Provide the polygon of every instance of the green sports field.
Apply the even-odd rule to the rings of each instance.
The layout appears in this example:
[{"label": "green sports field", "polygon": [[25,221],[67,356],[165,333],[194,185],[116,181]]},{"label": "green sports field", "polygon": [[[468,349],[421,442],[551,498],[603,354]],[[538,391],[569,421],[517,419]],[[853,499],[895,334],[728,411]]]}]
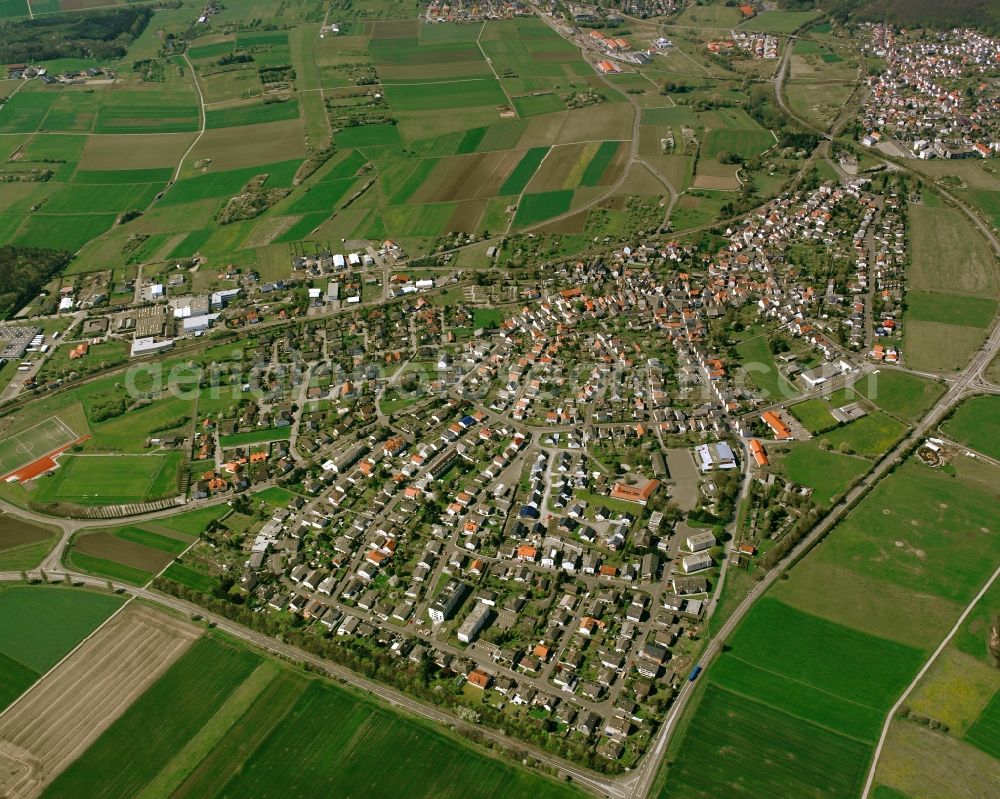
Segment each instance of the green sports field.
[{"label": "green sports field", "polygon": [[177,491],[177,467],[183,457],[180,453],[141,455],[64,455],[53,475],[36,479],[33,497],[37,502],[69,502],[85,505],[140,502],[173,494]]}]

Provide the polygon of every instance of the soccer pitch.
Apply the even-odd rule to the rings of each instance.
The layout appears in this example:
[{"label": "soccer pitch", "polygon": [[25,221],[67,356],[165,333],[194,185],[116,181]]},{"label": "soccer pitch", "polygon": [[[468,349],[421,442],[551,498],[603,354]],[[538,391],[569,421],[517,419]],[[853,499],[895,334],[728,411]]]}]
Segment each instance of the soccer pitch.
[{"label": "soccer pitch", "polygon": [[52,416],[0,442],[0,475],[5,475],[77,439],[78,435],[57,416]]}]

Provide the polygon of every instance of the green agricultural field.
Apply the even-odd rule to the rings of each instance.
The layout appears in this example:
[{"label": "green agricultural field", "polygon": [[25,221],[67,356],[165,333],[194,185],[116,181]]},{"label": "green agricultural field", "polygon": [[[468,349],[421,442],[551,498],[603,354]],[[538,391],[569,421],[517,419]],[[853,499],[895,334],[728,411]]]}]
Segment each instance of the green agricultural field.
[{"label": "green agricultural field", "polygon": [[219,585],[217,580],[182,563],[171,563],[164,572],[163,577],[191,588],[205,594],[211,594]]},{"label": "green agricultural field", "polygon": [[323,212],[328,217],[348,195],[355,182],[355,178],[347,178],[342,180],[321,182],[311,186],[288,207],[288,212],[294,214],[301,214]]},{"label": "green agricultural field", "polygon": [[747,159],[758,155],[775,143],[774,137],[767,131],[758,129],[754,130],[728,129],[713,129],[707,133],[702,149],[708,158],[714,158],[721,152],[731,153]]},{"label": "green agricultural field", "polygon": [[1000,689],[997,690],[992,699],[972,726],[965,735],[965,740],[995,758],[1000,759]]},{"label": "green agricultural field", "polygon": [[58,586],[36,586],[12,586],[0,588],[0,653],[15,660],[38,675],[52,667],[118,608],[124,602],[119,596]]},{"label": "green agricultural field", "polygon": [[598,150],[587,165],[580,180],[580,185],[589,187],[601,185],[602,178],[608,167],[620,148],[621,143],[616,141],[606,141],[601,144]]},{"label": "green agricultural field", "polygon": [[166,193],[156,207],[165,207],[183,204],[199,200],[228,197],[237,194],[247,182],[258,175],[269,174],[267,183],[269,187],[289,187],[301,162],[296,160],[282,162],[200,175],[178,181]]},{"label": "green agricultural field", "polygon": [[815,441],[794,444],[788,454],[781,459],[786,476],[795,483],[813,488],[815,492],[814,497],[818,503],[829,506],[833,499],[844,493],[848,487],[871,468],[871,464],[863,458],[821,450]]},{"label": "green agricultural field", "polygon": [[957,441],[996,459],[1000,459],[1000,397],[993,395],[974,397],[965,400],[942,426],[943,432]]},{"label": "green agricultural field", "polygon": [[905,421],[914,422],[927,411],[944,394],[944,388],[938,383],[908,373],[886,369],[881,369],[873,380],[862,380],[855,384],[855,389],[864,396],[876,404],[884,411]]},{"label": "green agricultural field", "polygon": [[[335,134],[335,140],[338,146],[347,148],[354,147],[371,147],[391,145],[397,145],[402,142],[396,125],[386,124],[372,124],[345,128]],[[364,164],[363,159],[359,167]]]},{"label": "green agricultural field", "polygon": [[177,468],[184,457],[181,453],[142,455],[67,455],[62,457],[60,466],[51,477],[38,478],[32,499],[39,502],[69,502],[83,505],[139,502],[177,493]]},{"label": "green agricultural field", "polygon": [[44,797],[169,795],[202,799],[247,794],[260,798],[299,795],[349,796],[361,788],[365,794],[452,799],[459,797],[513,799],[529,795],[545,799],[559,799],[582,796],[574,787],[519,770],[516,766],[490,758],[434,726],[401,716],[329,684],[252,653],[212,633],[200,639],[43,792]]},{"label": "green agricultural field", "polygon": [[[685,733],[677,756],[673,758],[659,799],[717,799],[721,797],[748,797],[779,796],[785,799],[838,799],[856,795],[862,784],[871,747],[864,743],[784,713],[759,702],[709,683],[693,713],[691,722]],[[720,747],[726,756],[719,757]]]},{"label": "green agricultural field", "polygon": [[[293,100],[284,102],[258,103],[246,104],[217,109],[212,109],[206,112],[206,129],[212,129],[249,126],[249,125],[275,122],[298,118],[299,114],[298,102]],[[252,135],[252,131],[247,131],[248,135]]]},{"label": "green agricultural field", "polygon": [[221,447],[229,447],[244,446],[250,444],[276,441],[288,439],[292,428],[286,427],[269,428],[238,433],[230,435],[221,435],[219,439]]},{"label": "green agricultural field", "polygon": [[979,589],[995,567],[991,558],[983,558],[1000,537],[1000,513],[995,490],[910,461],[906,463],[878,485],[825,540],[813,556],[830,565],[848,568],[860,575],[922,595],[928,595],[964,605]]},{"label": "green agricultural field", "polygon": [[103,558],[72,550],[67,553],[65,560],[69,567],[81,572],[138,586],[145,586],[154,576],[153,572],[106,558]]},{"label": "green agricultural field", "polygon": [[523,118],[557,112],[565,109],[565,105],[558,95],[554,94],[548,94],[530,95],[513,98],[513,103],[519,117]]},{"label": "green agricultural field", "polygon": [[120,539],[167,552],[171,554],[178,555],[187,548],[189,542],[163,535],[140,527],[129,526],[116,529],[112,534]]},{"label": "green agricultural field", "polygon": [[109,595],[52,586],[17,586],[0,588],[0,712],[4,709],[69,652],[122,604],[122,599]]},{"label": "green agricultural field", "polygon": [[790,11],[774,10],[760,13],[745,23],[739,26],[740,30],[759,31],[778,33],[792,33],[817,16],[815,11]]},{"label": "green agricultural field", "polygon": [[550,147],[536,147],[527,151],[514,169],[507,177],[499,192],[500,196],[521,194],[525,189],[549,151]]},{"label": "green agricultural field", "polygon": [[36,567],[50,550],[55,542],[57,535],[55,530],[25,521],[16,516],[0,515],[0,571],[20,571]]},{"label": "green agricultural field", "polygon": [[514,219],[514,227],[522,227],[531,225],[569,211],[573,196],[573,190],[565,189],[524,195],[519,203]]},{"label": "green agricultural field", "polygon": [[[988,246],[966,217],[957,209],[925,203],[912,206],[909,210],[910,218],[908,229],[913,262],[907,271],[908,289],[906,300],[909,305],[914,291],[968,294],[978,298],[995,298],[1000,288],[1000,269]],[[949,258],[941,259],[941,253],[949,253]]]},{"label": "green agricultural field", "polygon": [[692,127],[698,126],[698,119],[694,111],[687,106],[673,106],[642,109],[641,124],[659,126],[686,125]]},{"label": "green agricultural field", "polygon": [[820,440],[828,442],[833,449],[868,456],[878,456],[885,452],[902,437],[906,430],[904,425],[891,417],[879,412],[873,412],[857,420],[822,435]]},{"label": "green agricultural field", "polygon": [[[854,706],[855,714],[846,713],[850,730],[837,725],[832,718],[818,719],[813,714],[829,714],[831,709],[816,706],[816,696],[790,694],[788,705],[781,705],[780,694],[760,696],[760,701],[800,717],[814,720],[863,740],[876,740],[885,714],[923,663],[925,656],[920,650],[885,639],[878,638],[803,612],[768,596],[760,600],[727,643],[729,648],[725,656],[757,668],[770,675],[777,685],[783,678],[800,686],[809,686],[827,694],[833,706],[838,700]],[[739,690],[739,669],[733,684],[723,683],[732,690]]]},{"label": "green agricultural field", "polygon": [[977,297],[919,291],[911,291],[906,294],[906,319],[928,322],[934,322],[952,325],[985,328],[990,325],[997,311],[997,301],[989,297]]},{"label": "green agricultural field", "polygon": [[63,249],[73,252],[78,251],[91,240],[111,229],[116,219],[117,214],[51,214],[37,213],[30,216],[21,228],[12,243],[27,247],[43,247]]},{"label": "green agricultural field", "polygon": [[260,663],[260,658],[248,651],[210,637],[204,637],[195,642],[165,674],[134,703],[76,760],[51,783],[42,795],[48,797],[109,796],[138,796],[143,788],[204,725]]},{"label": "green agricultural field", "polygon": [[225,503],[188,511],[157,520],[156,525],[192,536],[199,536],[211,522],[220,519],[230,511]]},{"label": "green agricultural field", "polygon": [[507,99],[498,81],[493,78],[478,78],[476,79],[461,79],[457,81],[413,84],[383,84],[387,100],[393,109],[400,111],[431,111],[482,106],[498,106],[506,103]]}]

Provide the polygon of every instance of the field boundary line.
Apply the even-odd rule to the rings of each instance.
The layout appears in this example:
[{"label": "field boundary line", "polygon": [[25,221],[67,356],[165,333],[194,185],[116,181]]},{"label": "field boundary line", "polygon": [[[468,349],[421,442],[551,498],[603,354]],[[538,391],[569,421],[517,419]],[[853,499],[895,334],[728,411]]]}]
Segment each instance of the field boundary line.
[{"label": "field boundary line", "polygon": [[879,760],[889,729],[896,714],[901,706],[934,663],[946,647],[975,607],[1000,575],[1000,566],[998,566],[979,592],[966,607],[947,635],[930,657],[890,710],[885,721],[872,761],[863,790],[861,794],[861,799],[867,799],[871,790]]},{"label": "field boundary line", "polygon": [[56,663],[42,675],[10,704],[7,708],[0,712],[0,720],[5,716],[28,695],[35,690],[57,669],[100,631],[127,608],[135,600],[135,595],[131,594],[125,602],[84,638]]},{"label": "field boundary line", "polygon": [[182,155],[176,168],[172,179],[175,183],[179,178],[182,169],[187,157],[193,150],[203,136],[206,130],[206,111],[204,97],[202,90],[199,83],[195,69],[186,51],[183,57],[191,72],[192,79],[198,96],[199,104],[200,130],[188,148]]}]

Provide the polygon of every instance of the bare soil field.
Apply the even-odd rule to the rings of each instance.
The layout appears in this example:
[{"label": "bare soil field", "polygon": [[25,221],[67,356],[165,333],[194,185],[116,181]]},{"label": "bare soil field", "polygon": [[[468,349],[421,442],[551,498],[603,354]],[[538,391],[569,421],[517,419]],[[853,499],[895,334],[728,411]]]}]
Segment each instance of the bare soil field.
[{"label": "bare soil field", "polygon": [[132,604],[116,615],[79,648],[40,680],[0,717],[0,795],[14,799],[32,799],[78,756],[150,685],[183,653],[201,633],[197,627],[140,605]]},{"label": "bare soil field", "polygon": [[304,156],[303,123],[299,118],[282,121],[207,130],[187,160],[191,174],[195,174],[192,166],[199,161],[208,158],[212,159],[212,170],[228,170],[275,162],[275,153],[280,153],[282,161]]},{"label": "bare soil field", "polygon": [[447,224],[446,230],[453,231],[472,232],[476,230],[488,201],[484,199],[462,201],[458,204]]},{"label": "bare soil field", "polygon": [[173,556],[169,553],[129,541],[124,540],[103,532],[79,535],[72,548],[79,553],[110,560],[149,572],[157,573],[171,561]]},{"label": "bare soil field", "polygon": [[175,167],[197,134],[193,133],[182,134],[109,134],[89,136],[80,160],[79,170],[137,169]]},{"label": "bare soil field", "polygon": [[556,143],[565,143],[582,141],[631,140],[632,124],[635,111],[630,105],[622,104],[612,108],[607,104],[571,110],[566,113],[562,126],[556,138]]},{"label": "bare soil field", "polygon": [[48,530],[17,518],[5,514],[0,516],[0,550],[13,548],[47,540],[54,535]]},{"label": "bare soil field", "polygon": [[497,195],[502,184],[524,155],[521,150],[507,150],[442,158],[434,168],[420,187],[410,198],[409,203],[416,204],[485,198]]},{"label": "bare soil field", "polygon": [[693,184],[695,188],[713,190],[736,191],[739,189],[739,183],[735,177],[726,177],[700,174],[695,176]]}]

